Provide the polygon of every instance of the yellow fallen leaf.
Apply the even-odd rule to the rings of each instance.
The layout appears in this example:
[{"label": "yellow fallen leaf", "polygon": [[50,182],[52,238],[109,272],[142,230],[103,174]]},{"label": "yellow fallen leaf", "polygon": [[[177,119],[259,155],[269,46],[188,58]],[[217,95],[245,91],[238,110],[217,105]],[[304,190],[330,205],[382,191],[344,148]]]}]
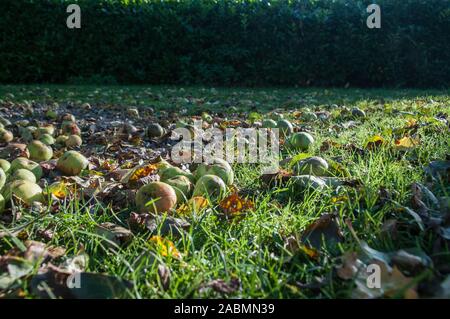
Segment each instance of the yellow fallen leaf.
[{"label": "yellow fallen leaf", "polygon": [[416,119],[412,118],[411,118],[407,120],[406,125],[405,127],[408,128],[415,127],[413,126],[417,125],[418,121]]},{"label": "yellow fallen leaf", "polygon": [[222,211],[226,214],[232,216],[240,213],[247,210],[252,209],[253,209],[254,205],[252,201],[247,199],[242,198],[235,192],[221,201],[219,205]]},{"label": "yellow fallen leaf", "polygon": [[313,259],[318,259],[320,254],[319,253],[316,249],[313,248],[302,244],[299,245],[299,250],[301,251],[309,257]]},{"label": "yellow fallen leaf", "polygon": [[60,199],[64,199],[70,192],[68,188],[68,184],[67,184],[64,182],[57,182],[48,186],[47,191],[49,193],[53,195],[57,198]]},{"label": "yellow fallen leaf", "polygon": [[370,137],[366,140],[365,147],[365,148],[369,149],[373,149],[382,145],[385,144],[385,140],[382,136],[378,135],[373,135],[375,136]]},{"label": "yellow fallen leaf", "polygon": [[149,241],[153,244],[158,253],[162,256],[166,257],[170,256],[177,259],[181,259],[181,254],[176,248],[173,242],[168,239],[161,236],[152,236]]},{"label": "yellow fallen leaf", "polygon": [[336,203],[340,203],[348,201],[349,198],[347,196],[343,195],[339,196],[335,196],[331,198],[331,203],[335,204]]},{"label": "yellow fallen leaf", "polygon": [[210,205],[209,200],[201,196],[194,196],[185,203],[180,206],[177,210],[177,214],[181,216],[185,216],[190,215],[193,213],[198,213],[202,211]]},{"label": "yellow fallen leaf", "polygon": [[142,178],[155,173],[158,169],[156,165],[152,164],[148,164],[148,165],[143,166],[136,169],[130,177],[129,180],[131,182],[135,182]]},{"label": "yellow fallen leaf", "polygon": [[409,149],[414,147],[418,145],[419,144],[419,140],[418,139],[414,139],[411,137],[404,137],[400,139],[395,141],[395,147],[399,149]]}]

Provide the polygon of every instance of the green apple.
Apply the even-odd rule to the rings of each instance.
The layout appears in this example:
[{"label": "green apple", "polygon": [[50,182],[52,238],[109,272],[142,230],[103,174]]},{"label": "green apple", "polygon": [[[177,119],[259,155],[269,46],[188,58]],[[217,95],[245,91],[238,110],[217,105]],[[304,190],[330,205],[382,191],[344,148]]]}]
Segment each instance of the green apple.
[{"label": "green apple", "polygon": [[18,157],[20,158],[17,158],[11,162],[10,171],[12,175],[16,170],[23,168],[28,170],[32,172],[36,176],[36,180],[40,180],[42,176],[43,172],[41,166],[37,163],[33,161],[23,157]]},{"label": "green apple", "polygon": [[177,204],[184,202],[186,202],[191,196],[194,186],[188,177],[179,175],[164,181],[169,185],[172,186],[176,193],[177,197]]},{"label": "green apple", "polygon": [[234,181],[234,173],[232,168],[229,163],[222,159],[218,158],[214,158],[211,164],[207,164],[203,163],[198,166],[195,172],[195,179],[198,180],[205,175],[215,175],[219,177],[224,181],[227,186],[232,185]]},{"label": "green apple", "polygon": [[53,151],[51,147],[38,140],[34,140],[34,141],[30,143],[27,147],[30,155],[30,159],[38,162],[50,160],[51,159],[53,155]]},{"label": "green apple", "polygon": [[265,119],[267,120],[263,120],[262,124],[262,128],[276,128],[277,126],[277,122],[275,120],[271,119]]},{"label": "green apple", "polygon": [[1,214],[4,210],[6,203],[5,199],[4,199],[3,195],[0,194],[0,212]]},{"label": "green apple", "polygon": [[2,189],[6,182],[6,180],[7,178],[5,173],[1,167],[0,169],[0,190]]},{"label": "green apple", "polygon": [[283,119],[277,122],[277,127],[279,128],[281,136],[285,136],[284,137],[291,135],[294,131],[293,125],[288,121],[289,120]]},{"label": "green apple", "polygon": [[161,168],[158,172],[159,177],[160,175],[160,180],[164,182],[167,180],[177,176],[184,176],[188,178],[192,183],[195,180],[193,174],[189,172],[183,170],[177,167],[172,166],[162,169]]},{"label": "green apple", "polygon": [[163,136],[165,132],[163,127],[160,124],[156,123],[150,123],[147,128],[147,136],[150,138],[159,138]]},{"label": "green apple", "polygon": [[223,197],[226,191],[226,186],[223,180],[219,177],[215,175],[203,175],[197,182],[195,185],[193,196],[203,196],[214,200],[215,199]]},{"label": "green apple", "polygon": [[41,202],[44,200],[43,192],[40,186],[35,183],[29,181],[23,180],[17,180],[12,182],[5,186],[5,190],[3,194],[6,201],[10,200],[12,195],[14,195],[29,205],[36,201]]},{"label": "green apple", "polygon": [[297,150],[301,150],[304,151],[309,149],[314,142],[314,138],[308,133],[304,132],[299,132],[294,134],[293,134],[289,140],[289,141],[288,145]]},{"label": "green apple", "polygon": [[318,177],[310,175],[302,175],[298,176],[295,176],[291,177],[294,187],[303,190],[307,189],[320,190],[325,189],[326,185],[325,181]]},{"label": "green apple", "polygon": [[19,180],[25,180],[35,183],[37,182],[36,177],[32,172],[26,169],[18,169],[10,176],[10,180],[12,181]]},{"label": "green apple", "polygon": [[3,169],[4,173],[8,173],[8,172],[10,169],[11,165],[8,161],[4,159],[0,159],[0,168]]},{"label": "green apple", "polygon": [[48,146],[55,144],[55,140],[52,135],[45,133],[46,134],[42,134],[39,139],[41,142]]},{"label": "green apple", "polygon": [[362,110],[358,108],[353,108],[351,111],[353,117],[358,118],[364,118],[366,117],[366,113]]},{"label": "green apple", "polygon": [[297,175],[306,175],[323,176],[327,174],[329,166],[327,162],[323,158],[315,156],[313,156],[301,161],[295,166],[294,167],[294,173]]},{"label": "green apple", "polygon": [[58,159],[56,168],[62,173],[67,176],[75,176],[80,174],[82,170],[87,169],[89,162],[83,155],[78,152],[72,150],[66,152]]}]

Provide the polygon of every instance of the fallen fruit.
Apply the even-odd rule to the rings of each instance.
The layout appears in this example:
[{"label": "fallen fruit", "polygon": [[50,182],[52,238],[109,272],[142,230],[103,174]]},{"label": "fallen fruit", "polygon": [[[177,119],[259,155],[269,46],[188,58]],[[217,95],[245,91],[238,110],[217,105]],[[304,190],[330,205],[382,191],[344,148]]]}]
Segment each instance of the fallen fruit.
[{"label": "fallen fruit", "polygon": [[13,175],[11,175],[11,181],[20,180],[25,180],[34,183],[36,183],[36,177],[31,171],[22,168],[15,171]]},{"label": "fallen fruit", "polygon": [[37,163],[33,161],[23,157],[19,157],[12,161],[11,164],[10,168],[10,172],[13,173],[17,170],[23,168],[28,170],[32,172],[36,176],[36,180],[39,180],[42,176],[43,172],[41,166]]},{"label": "fallen fruit", "polygon": [[2,213],[4,211],[5,205],[6,204],[3,195],[0,194],[0,213]]},{"label": "fallen fruit", "polygon": [[275,120],[271,119],[267,119],[262,122],[262,128],[276,128],[277,126],[277,122]]},{"label": "fallen fruit", "polygon": [[310,111],[305,111],[307,112],[302,113],[301,117],[303,121],[309,122],[316,121],[318,118],[316,114]]},{"label": "fallen fruit", "polygon": [[162,182],[153,182],[143,186],[137,191],[136,196],[136,204],[141,212],[162,213],[170,210],[175,207],[177,200],[176,193],[172,186]]},{"label": "fallen fruit", "polygon": [[70,176],[80,175],[81,171],[87,168],[89,162],[83,155],[78,152],[72,150],[66,152],[58,159],[56,168],[65,175]]},{"label": "fallen fruit", "polygon": [[72,148],[79,147],[82,145],[82,140],[80,136],[78,135],[73,134],[69,136],[68,137],[66,141],[65,140],[65,144],[68,148]]},{"label": "fallen fruit", "polygon": [[277,126],[280,130],[280,134],[285,137],[291,135],[294,131],[293,125],[287,120],[285,119],[281,119],[283,120],[278,121]]},{"label": "fallen fruit", "polygon": [[86,110],[90,110],[92,108],[90,104],[86,102],[82,104],[81,107],[82,109]]},{"label": "fallen fruit", "polygon": [[208,123],[212,123],[213,121],[213,117],[209,114],[205,112],[203,112],[202,115],[202,120]]},{"label": "fallen fruit", "polygon": [[50,160],[51,159],[53,155],[53,151],[51,147],[38,140],[34,140],[36,141],[31,142],[27,147],[30,154],[30,159],[38,162]]},{"label": "fallen fruit", "polygon": [[46,111],[45,116],[50,119],[56,119],[58,115],[56,111],[51,109],[50,109]]},{"label": "fallen fruit", "polygon": [[62,121],[65,122],[75,122],[76,120],[74,116],[75,115],[73,115],[69,113],[65,113],[61,118]]},{"label": "fallen fruit", "polygon": [[325,186],[326,188],[326,183],[320,178],[315,176],[309,175],[302,175],[300,176],[293,176],[291,179],[293,183],[294,187],[298,187],[302,190],[304,190],[310,188],[316,190],[322,190]]},{"label": "fallen fruit", "polygon": [[0,143],[8,143],[12,141],[14,137],[11,131],[9,131],[3,128],[0,128]]},{"label": "fallen fruit", "polygon": [[310,146],[314,143],[314,138],[308,133],[304,132],[301,132],[293,134],[289,140],[289,145],[295,149],[305,151],[303,150],[308,150]]},{"label": "fallen fruit", "polygon": [[0,168],[0,190],[2,189],[6,182],[6,175],[3,169]]},{"label": "fallen fruit", "polygon": [[203,196],[207,198],[214,199],[221,198],[225,194],[226,190],[226,186],[223,180],[219,177],[215,175],[203,175],[197,182],[195,186],[193,196]]},{"label": "fallen fruit", "polygon": [[353,108],[351,111],[353,117],[360,118],[365,118],[366,116],[365,112],[362,110],[358,108]]},{"label": "fallen fruit", "polygon": [[205,175],[215,175],[219,177],[224,181],[226,185],[232,185],[234,181],[234,173],[232,168],[229,163],[222,159],[218,158],[212,159],[212,164],[207,164],[203,163],[198,166],[195,172],[195,179],[198,180]]},{"label": "fallen fruit", "polygon": [[24,202],[29,205],[36,201],[38,202],[42,202],[44,198],[43,196],[43,192],[40,186],[35,183],[29,181],[23,180],[16,180],[5,186],[5,191],[3,195],[6,201],[9,201],[13,195],[14,195]]},{"label": "fallen fruit", "polygon": [[65,146],[65,144],[68,138],[69,137],[65,135],[61,135],[56,138],[55,143],[56,144],[60,146]]},{"label": "fallen fruit", "polygon": [[169,167],[161,169],[158,172],[159,177],[160,175],[160,180],[164,182],[177,176],[184,176],[186,177],[193,183],[195,179],[192,173],[185,171],[180,168],[172,166]]},{"label": "fallen fruit", "polygon": [[127,110],[127,115],[133,118],[139,118],[139,113],[138,109],[134,108],[131,108]]},{"label": "fallen fruit", "polygon": [[271,116],[270,114],[271,119],[275,120],[276,121],[280,121],[284,119],[284,115],[281,113],[276,112],[272,112]]},{"label": "fallen fruit", "polygon": [[4,159],[0,159],[0,168],[5,172],[3,173],[8,173],[9,169],[10,169],[11,165],[8,161]]},{"label": "fallen fruit", "polygon": [[173,167],[170,163],[165,160],[161,158],[159,158],[159,162],[156,163],[156,165],[160,171],[161,171],[167,168],[172,167]]},{"label": "fallen fruit", "polygon": [[66,121],[62,123],[62,130],[64,134],[70,135],[74,134],[75,135],[81,135],[81,131],[77,124],[72,122]]},{"label": "fallen fruit", "polygon": [[42,136],[44,134],[48,134],[53,135],[55,131],[55,127],[51,124],[50,124],[38,128],[37,131],[38,136]]},{"label": "fallen fruit", "polygon": [[[15,122],[15,126],[16,125],[19,127],[26,127],[30,125],[30,121],[25,119],[21,120],[19,120]],[[3,124],[0,123],[0,127],[3,128],[4,128]]]},{"label": "fallen fruit", "polygon": [[55,140],[52,135],[45,133],[40,136],[39,140],[46,145],[50,146],[51,145],[55,144]]},{"label": "fallen fruit", "polygon": [[294,167],[294,173],[297,175],[307,175],[322,176],[326,174],[328,170],[329,165],[328,164],[323,158],[315,156],[313,156],[301,161],[295,166]]},{"label": "fallen fruit", "polygon": [[194,186],[188,177],[179,175],[181,176],[176,176],[167,180],[163,181],[174,188],[177,197],[177,204],[184,202],[186,202],[190,197],[192,193]]},{"label": "fallen fruit", "polygon": [[151,123],[147,128],[147,136],[150,138],[159,138],[163,136],[164,134],[164,129],[160,124],[156,123]]}]

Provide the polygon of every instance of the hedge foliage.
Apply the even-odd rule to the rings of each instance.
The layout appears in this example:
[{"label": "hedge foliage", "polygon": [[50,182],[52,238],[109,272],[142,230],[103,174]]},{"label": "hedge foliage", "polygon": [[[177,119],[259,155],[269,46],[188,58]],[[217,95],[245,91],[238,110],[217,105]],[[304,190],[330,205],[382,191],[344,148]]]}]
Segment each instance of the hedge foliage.
[{"label": "hedge foliage", "polygon": [[[128,0],[0,0],[0,83],[104,81],[123,83],[201,83],[219,85],[294,85],[341,86],[348,83],[353,86],[449,87],[450,81],[450,0],[302,0],[280,1],[182,0],[178,1]],[[82,29],[71,29],[66,28],[66,7],[73,2],[81,6]],[[381,6],[382,29],[370,29],[366,27],[367,6],[374,1]]]}]

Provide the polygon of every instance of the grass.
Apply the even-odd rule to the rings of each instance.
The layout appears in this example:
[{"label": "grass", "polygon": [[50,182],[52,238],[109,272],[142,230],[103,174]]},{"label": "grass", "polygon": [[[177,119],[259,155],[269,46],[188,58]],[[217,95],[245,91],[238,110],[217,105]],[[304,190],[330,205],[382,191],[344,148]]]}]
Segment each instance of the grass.
[{"label": "grass", "polygon": [[[409,206],[412,182],[425,182],[424,167],[433,160],[444,159],[449,155],[450,141],[448,126],[423,126],[418,129],[419,145],[405,152],[398,152],[389,147],[382,147],[360,155],[350,149],[333,147],[325,151],[320,150],[322,143],[327,140],[363,148],[368,138],[379,134],[392,144],[395,138],[389,136],[389,131],[402,128],[410,117],[420,121],[441,113],[450,116],[450,94],[442,91],[335,89],[285,89],[275,88],[259,89],[179,87],[63,86],[41,85],[37,86],[0,86],[0,99],[21,102],[25,100],[46,104],[70,101],[88,102],[93,104],[151,107],[157,112],[186,109],[186,116],[197,115],[206,110],[228,117],[230,106],[236,106],[236,112],[244,116],[249,110],[264,114],[276,109],[283,113],[305,107],[332,111],[332,121],[305,125],[313,132],[316,141],[310,153],[340,162],[350,173],[352,178],[362,181],[362,187],[338,194],[334,191],[314,192],[303,194],[290,190],[289,185],[266,189],[259,179],[259,169],[253,165],[234,165],[237,187],[250,192],[256,207],[237,223],[221,219],[216,208],[201,215],[187,218],[193,227],[180,238],[169,237],[183,256],[182,260],[158,254],[149,242],[147,233],[138,233],[127,247],[108,248],[95,231],[95,226],[102,222],[111,222],[127,227],[127,217],[134,207],[125,207],[120,211],[114,211],[106,202],[78,200],[65,202],[57,214],[38,214],[22,208],[22,218],[2,226],[10,230],[24,229],[29,239],[38,239],[39,230],[50,228],[56,235],[46,244],[65,247],[67,257],[84,252],[89,255],[88,272],[105,273],[129,280],[135,285],[131,295],[135,298],[196,298],[225,296],[235,298],[347,298],[351,296],[353,283],[336,278],[335,269],[343,252],[358,249],[358,244],[343,220],[349,217],[359,239],[367,242],[372,248],[387,252],[405,248],[418,247],[431,256],[434,237],[426,232],[401,231],[397,240],[381,235],[381,228],[384,221],[391,218],[410,224],[414,223],[408,214],[398,212],[392,203],[380,205],[377,200],[380,187],[389,190],[401,205]],[[337,246],[326,247],[317,260],[300,253],[292,254],[284,247],[285,238],[291,234],[301,234],[309,224],[323,214],[337,212],[345,240]],[[342,122],[330,106],[332,104],[359,107],[367,111],[367,119],[355,127],[338,131],[334,126]],[[240,288],[226,296],[211,289],[201,289],[203,285],[215,279],[222,279],[229,283],[234,277],[240,280]],[[165,264],[171,272],[169,289],[164,290],[158,275],[159,264]],[[0,238],[0,256],[17,245],[11,238]],[[449,184],[432,189],[439,196],[449,196]],[[300,284],[315,283],[317,278],[321,278],[322,285],[318,288],[303,289]],[[26,297],[31,297],[27,279],[20,283]],[[205,99],[201,107],[189,101],[192,97]],[[343,193],[349,198],[337,203],[331,199]],[[449,259],[450,253],[444,250],[440,253]]]}]

